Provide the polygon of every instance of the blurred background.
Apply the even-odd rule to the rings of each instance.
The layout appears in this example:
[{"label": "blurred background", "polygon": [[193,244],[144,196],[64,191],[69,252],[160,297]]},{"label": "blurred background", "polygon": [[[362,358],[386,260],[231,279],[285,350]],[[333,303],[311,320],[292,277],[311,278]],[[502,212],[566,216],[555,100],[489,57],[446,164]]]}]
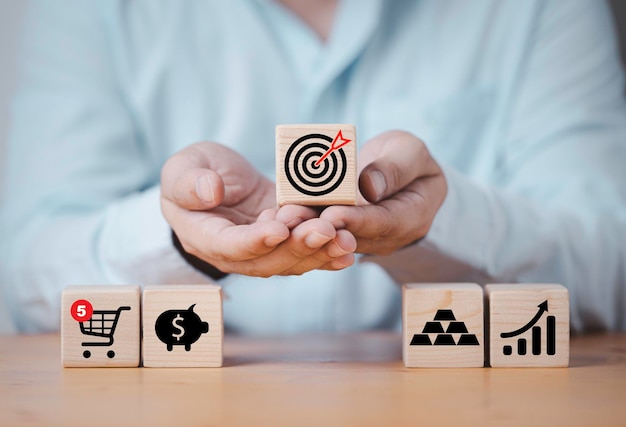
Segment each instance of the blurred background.
[{"label": "blurred background", "polygon": [[[10,114],[10,100],[15,89],[17,78],[17,61],[19,40],[23,22],[24,14],[28,4],[28,0],[0,0],[0,188],[1,190],[4,176],[4,166],[6,155],[6,145]],[[618,32],[621,43],[622,58],[626,64],[626,0],[610,0],[618,25]],[[0,292],[0,334],[13,332],[13,327],[8,316],[3,297],[3,292]],[[0,191],[0,207],[4,207],[2,191]],[[0,283],[0,290],[5,285]]]},{"label": "blurred background", "polygon": [[[8,131],[10,100],[16,86],[16,62],[20,30],[22,25],[24,13],[27,5],[27,0],[0,0],[0,209],[4,207],[2,190],[4,178],[4,167],[6,156],[6,143]],[[0,283],[0,334],[13,332],[13,326],[10,321],[4,301],[3,287],[6,284]]]}]

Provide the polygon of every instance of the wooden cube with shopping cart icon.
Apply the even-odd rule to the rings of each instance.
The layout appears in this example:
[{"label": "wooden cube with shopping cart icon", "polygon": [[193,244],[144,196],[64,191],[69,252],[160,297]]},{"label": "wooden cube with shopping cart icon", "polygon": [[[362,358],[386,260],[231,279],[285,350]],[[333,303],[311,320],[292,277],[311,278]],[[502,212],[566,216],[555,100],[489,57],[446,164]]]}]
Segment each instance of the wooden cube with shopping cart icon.
[{"label": "wooden cube with shopping cart icon", "polygon": [[139,286],[123,285],[84,285],[80,286],[68,286],[62,294],[61,332],[62,362],[64,367],[138,367],[140,362],[140,325],[141,291]]}]

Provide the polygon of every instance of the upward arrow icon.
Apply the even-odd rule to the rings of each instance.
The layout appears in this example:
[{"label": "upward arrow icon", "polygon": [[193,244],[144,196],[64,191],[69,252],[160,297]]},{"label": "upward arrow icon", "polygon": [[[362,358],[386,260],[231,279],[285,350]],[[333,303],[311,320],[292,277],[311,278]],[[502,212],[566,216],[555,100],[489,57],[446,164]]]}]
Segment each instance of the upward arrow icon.
[{"label": "upward arrow icon", "polygon": [[525,325],[517,330],[510,332],[505,332],[500,334],[501,338],[508,338],[520,335],[528,330],[537,323],[540,318],[542,317],[543,313],[548,311],[548,300],[546,300],[537,306],[539,309],[535,316]]}]

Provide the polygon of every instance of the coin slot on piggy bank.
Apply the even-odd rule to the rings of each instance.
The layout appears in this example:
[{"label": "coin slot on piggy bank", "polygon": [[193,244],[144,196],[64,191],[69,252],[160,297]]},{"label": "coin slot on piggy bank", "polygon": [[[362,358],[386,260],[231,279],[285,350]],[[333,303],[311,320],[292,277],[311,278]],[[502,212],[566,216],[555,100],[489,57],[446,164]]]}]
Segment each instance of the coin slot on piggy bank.
[{"label": "coin slot on piggy bank", "polygon": [[186,351],[190,351],[192,344],[199,340],[200,336],[209,331],[209,324],[205,322],[193,311],[196,304],[192,304],[187,310],[168,310],[160,314],[155,323],[155,329],[157,336],[167,347],[167,351],[172,351],[175,345],[184,345]]}]

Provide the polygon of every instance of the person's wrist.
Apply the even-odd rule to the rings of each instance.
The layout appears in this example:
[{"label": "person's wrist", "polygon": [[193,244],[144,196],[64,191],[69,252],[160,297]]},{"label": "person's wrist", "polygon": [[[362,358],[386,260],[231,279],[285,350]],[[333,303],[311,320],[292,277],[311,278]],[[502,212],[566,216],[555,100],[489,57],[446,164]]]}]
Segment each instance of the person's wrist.
[{"label": "person's wrist", "polygon": [[207,262],[185,251],[180,240],[174,231],[172,229],[171,233],[173,245],[186,262],[194,268],[214,280],[219,280],[225,278],[229,274],[223,272],[214,266]]}]

